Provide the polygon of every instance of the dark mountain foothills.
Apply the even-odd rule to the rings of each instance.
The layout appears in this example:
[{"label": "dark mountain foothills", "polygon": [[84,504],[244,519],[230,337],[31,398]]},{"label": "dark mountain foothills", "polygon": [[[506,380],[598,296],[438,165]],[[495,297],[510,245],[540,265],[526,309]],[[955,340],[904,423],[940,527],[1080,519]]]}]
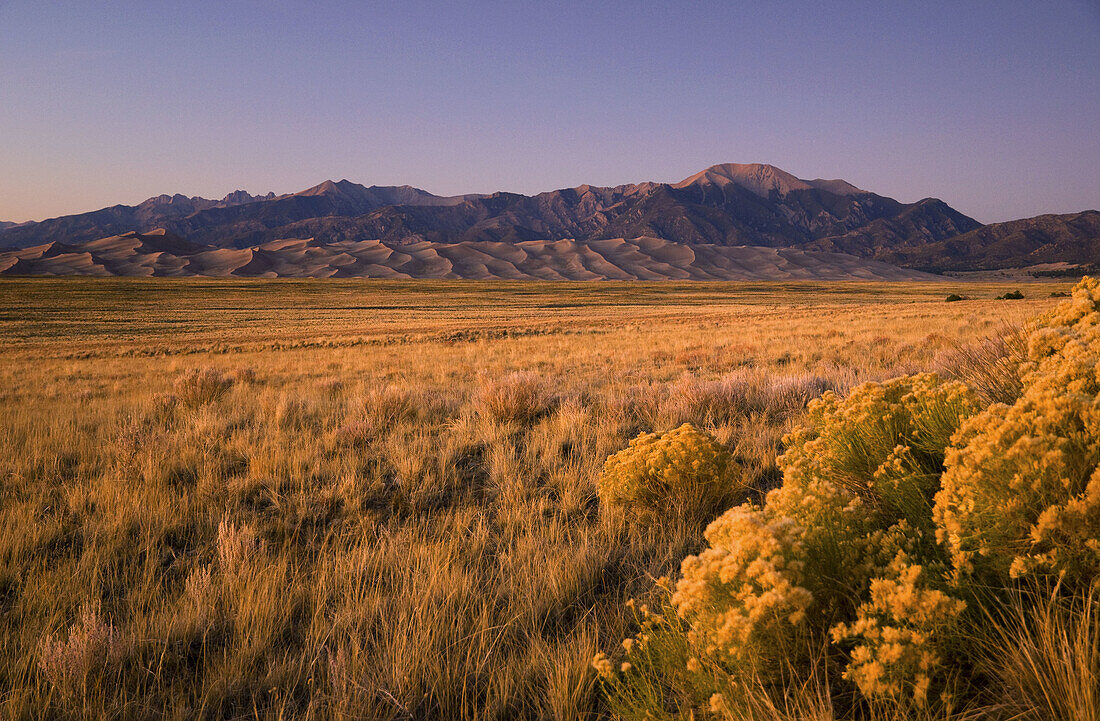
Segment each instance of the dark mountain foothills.
[{"label": "dark mountain foothills", "polygon": [[253,196],[239,190],[218,201],[194,197],[164,195],[149,199],[136,206],[118,205],[88,213],[60,217],[0,231],[0,247],[25,247],[50,242],[79,243],[131,232],[145,233],[160,228],[191,239],[198,243],[229,247],[243,247],[250,244],[242,237],[261,233],[281,237],[280,228],[302,220],[317,218],[355,217],[386,206],[409,206],[413,207],[460,203],[472,196],[444,198],[408,186],[392,187],[366,187],[343,180],[339,182],[329,181],[295,194],[280,196]]},{"label": "dark mountain foothills", "polygon": [[1066,215],[1042,215],[1031,218],[992,224],[940,241],[878,254],[876,258],[885,262],[937,272],[952,270],[970,271],[1014,268],[1048,264],[1066,264],[1092,269],[1100,264],[1100,211],[1090,210]]},{"label": "dark mountain foothills", "polygon": [[[56,244],[38,260],[73,254],[85,243],[132,234],[150,238],[153,230],[197,248],[272,252],[270,243],[289,239],[307,241],[311,253],[369,242],[399,254],[403,248],[432,248],[443,254],[450,244],[475,253],[482,243],[507,244],[530,252],[532,242],[548,249],[565,240],[590,251],[593,243],[619,239],[661,241],[669,247],[704,250],[702,257],[716,248],[751,247],[819,254],[811,266],[841,255],[918,270],[946,271],[1010,267],[1033,262],[1081,262],[1068,257],[1100,260],[1095,219],[1072,220],[1093,212],[984,226],[933,197],[908,204],[862,190],[842,180],[801,180],[771,165],[717,164],[676,184],[646,183],[608,187],[582,186],[528,196],[510,193],[442,197],[408,186],[364,186],[346,181],[330,181],[293,195],[252,196],[240,190],[219,201],[175,195],[149,199],[137,206],[122,206],[0,229],[0,248],[26,248]],[[0,273],[32,272],[33,258],[0,253]],[[118,263],[94,265],[107,273],[125,272]],[[699,256],[692,261],[699,272],[710,274]],[[179,266],[201,272],[202,263]],[[151,267],[154,274],[170,272],[167,267]],[[276,262],[280,275],[292,269]],[[620,277],[609,270],[598,277]],[[450,277],[466,277],[452,268]],[[629,276],[642,270],[633,264]]]}]

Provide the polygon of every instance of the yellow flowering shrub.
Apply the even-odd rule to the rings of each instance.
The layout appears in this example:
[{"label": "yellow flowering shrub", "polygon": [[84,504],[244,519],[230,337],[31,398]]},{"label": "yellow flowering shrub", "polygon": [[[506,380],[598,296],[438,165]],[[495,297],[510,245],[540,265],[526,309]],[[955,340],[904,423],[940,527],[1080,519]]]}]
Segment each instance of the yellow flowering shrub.
[{"label": "yellow flowering shrub", "polygon": [[[632,668],[629,678],[606,663],[598,664],[619,703],[645,717],[667,699],[664,689],[676,688],[692,709],[728,716],[750,686],[780,693],[790,678],[813,666],[812,650],[824,648],[824,665],[838,664],[863,697],[895,708],[950,703],[944,668],[965,669],[975,658],[973,629],[988,621],[980,606],[1021,576],[1051,572],[1061,578],[1058,588],[1088,588],[1100,578],[1100,282],[1086,278],[1075,288],[1071,299],[1034,324],[1027,333],[1028,359],[1020,365],[1021,394],[987,406],[965,385],[926,374],[858,386],[845,399],[829,392],[809,405],[807,423],[784,438],[787,450],[778,460],[784,482],[759,505],[745,504],[726,511],[705,529],[706,549],[683,561],[660,646],[637,661],[641,639],[624,644]],[[604,483],[631,462],[634,478],[650,477],[667,462],[655,449],[659,436],[638,438],[638,450],[608,464]],[[689,467],[689,458],[676,455],[676,467]]]},{"label": "yellow flowering shrub", "polygon": [[942,382],[935,374],[920,374],[879,383],[864,383],[843,400],[830,391],[810,404],[808,423],[785,439],[789,449],[778,461],[784,472],[784,485],[801,489],[828,482],[874,504],[880,511],[896,519],[904,518],[915,528],[931,530],[930,510],[943,468],[945,447],[962,420],[980,410],[975,395],[959,382]]},{"label": "yellow flowering shrub", "polygon": [[[599,679],[610,716],[617,719],[661,719],[684,718],[675,712],[684,702],[690,707],[703,707],[716,689],[730,690],[722,679],[728,675],[709,658],[699,653],[687,640],[690,628],[667,602],[673,586],[664,576],[655,582],[661,593],[657,600],[658,606],[651,610],[647,604],[630,599],[624,604],[633,617],[636,628],[634,635],[623,640],[620,653],[614,661],[604,653],[598,653],[591,659],[591,667]],[[677,695],[674,699],[665,694],[674,687]]]},{"label": "yellow flowering shrub", "polygon": [[703,652],[740,666],[754,666],[759,670],[794,653],[800,635],[804,635],[806,612],[813,600],[813,594],[802,585],[805,560],[801,528],[790,518],[768,519],[764,512],[748,504],[727,511],[707,528],[705,535],[710,547],[697,556],[690,556],[682,563],[682,575],[672,599],[678,614],[692,623],[687,639]]},{"label": "yellow flowering shrub", "polygon": [[948,454],[934,515],[939,540],[947,546],[959,576],[975,575],[997,582],[1041,572],[1065,573],[1070,580],[1086,581],[1100,574],[1100,399],[1100,282],[1087,278],[1075,287],[1071,298],[1038,322],[1029,337],[1029,360],[1024,366],[1024,393],[1012,406],[996,404],[969,420],[958,433]]},{"label": "yellow flowering shrub", "polygon": [[682,517],[705,517],[721,509],[744,491],[740,470],[731,453],[710,435],[686,424],[665,433],[644,433],[632,440],[627,448],[607,458],[598,486],[600,500],[607,505],[628,507],[644,516],[675,514]]},{"label": "yellow flowering shrub", "polygon": [[[977,411],[977,402],[965,386],[927,374],[859,386],[845,400],[829,393],[810,405],[808,424],[788,436],[789,450],[778,460],[784,472],[783,486],[768,493],[762,508],[746,505],[729,510],[706,529],[707,549],[686,559],[672,601],[678,615],[690,624],[689,641],[702,653],[765,679],[790,661],[805,657],[817,639],[825,640],[833,626],[835,640],[862,639],[850,678],[869,693],[880,696],[903,688],[914,697],[929,684],[939,657],[930,651],[938,641],[933,625],[888,616],[908,603],[922,608],[939,599],[940,592],[918,586],[923,564],[943,565],[944,555],[933,541],[931,509],[943,465],[944,447],[965,417]],[[892,662],[884,671],[883,688],[864,682],[876,667],[863,668],[862,656],[876,652],[883,634],[904,651],[892,659],[893,646],[881,653]],[[897,558],[916,560],[905,574],[895,568]],[[888,628],[877,641],[869,635],[881,626]]]},{"label": "yellow flowering shrub", "polygon": [[784,473],[783,486],[768,493],[764,509],[770,516],[792,518],[802,530],[807,576],[804,583],[816,595],[815,613],[824,625],[854,612],[853,588],[860,594],[873,577],[880,576],[900,551],[923,560],[942,560],[933,540],[931,506],[943,468],[944,448],[963,419],[978,410],[974,396],[960,383],[942,381],[931,373],[858,386],[846,399],[829,392],[810,404],[807,424],[786,437],[788,450],[777,460]]},{"label": "yellow flowering shrub", "polygon": [[906,553],[899,553],[884,577],[873,579],[870,584],[870,600],[860,605],[855,622],[838,624],[830,630],[833,641],[839,644],[856,640],[844,678],[854,682],[866,697],[885,698],[895,702],[913,702],[919,706],[925,706],[935,673],[941,662],[940,641],[966,607],[966,603],[930,586],[931,577],[921,565],[911,564]]}]

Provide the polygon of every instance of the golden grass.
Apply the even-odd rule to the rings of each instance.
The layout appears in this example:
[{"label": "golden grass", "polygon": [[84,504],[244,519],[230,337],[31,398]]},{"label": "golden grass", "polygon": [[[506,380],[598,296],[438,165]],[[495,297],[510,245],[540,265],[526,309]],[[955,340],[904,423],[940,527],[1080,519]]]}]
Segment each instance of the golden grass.
[{"label": "golden grass", "polygon": [[1002,613],[992,615],[990,627],[984,635],[981,654],[983,669],[999,682],[997,687],[1003,690],[996,702],[1009,717],[1031,721],[1057,721],[1063,719],[1080,719],[1088,721],[1100,718],[1100,583],[1068,595],[1037,589],[1015,596]]},{"label": "golden grass", "polygon": [[701,543],[702,524],[636,524],[620,513],[600,513],[595,484],[604,461],[637,434],[695,422],[734,452],[747,483],[759,489],[774,485],[780,441],[812,392],[932,367],[937,355],[1050,307],[1050,285],[1028,286],[1024,301],[995,301],[1009,286],[966,284],[967,302],[943,303],[956,284],[594,284],[335,281],[85,280],[53,279],[0,282],[0,718],[532,718],[583,719],[603,714],[589,660],[627,634],[626,598],[645,594]]}]

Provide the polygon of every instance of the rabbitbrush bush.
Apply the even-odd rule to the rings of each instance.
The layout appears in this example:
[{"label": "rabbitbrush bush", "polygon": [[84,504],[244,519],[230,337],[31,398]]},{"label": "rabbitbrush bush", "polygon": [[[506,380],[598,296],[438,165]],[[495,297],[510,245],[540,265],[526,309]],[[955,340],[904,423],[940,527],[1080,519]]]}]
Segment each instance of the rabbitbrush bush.
[{"label": "rabbitbrush bush", "polygon": [[973,395],[964,386],[927,374],[885,382],[863,384],[844,400],[830,392],[810,404],[808,424],[787,437],[788,451],[778,460],[784,473],[783,485],[768,494],[763,505],[743,504],[724,513],[706,529],[707,549],[686,559],[670,601],[675,613],[687,626],[686,643],[696,653],[685,662],[700,669],[709,664],[767,684],[778,683],[792,669],[808,663],[818,647],[832,636],[836,652],[851,656],[844,675],[869,696],[921,702],[927,696],[940,658],[939,633],[966,605],[940,588],[944,556],[935,543],[930,514],[947,443],[962,420],[979,409]]},{"label": "rabbitbrush bush", "polygon": [[1011,406],[994,404],[964,425],[949,452],[941,490],[937,496],[935,514],[940,539],[950,551],[956,572],[995,584],[1032,574],[1065,574],[1071,583],[1086,583],[1100,574],[1100,377],[1100,282],[1086,277],[1073,290],[1072,297],[1038,322],[1029,339],[1029,359],[1023,367],[1024,395]]},{"label": "rabbitbrush bush", "polygon": [[[704,654],[723,656],[740,667],[750,663],[754,673],[768,677],[794,658],[807,657],[831,630],[835,642],[855,646],[846,675],[869,695],[924,699],[937,656],[935,633],[926,620],[906,606],[868,592],[903,581],[921,608],[941,618],[961,611],[961,604],[941,599],[922,565],[939,563],[930,522],[932,500],[943,461],[943,450],[961,420],[977,410],[972,394],[961,384],[944,382],[928,374],[881,383],[863,384],[844,400],[830,393],[810,405],[808,424],[788,437],[789,450],[779,460],[785,483],[768,495],[762,508],[743,506],[720,517],[708,530],[709,550],[685,560],[673,603],[703,644]],[[758,517],[759,530],[743,523],[744,516]],[[917,674],[910,673],[914,657],[925,660]]]},{"label": "rabbitbrush bush", "polygon": [[707,517],[727,506],[732,499],[743,492],[739,467],[728,450],[710,435],[685,423],[678,428],[664,433],[644,433],[631,440],[628,447],[607,459],[598,486],[601,501],[611,507],[625,507],[645,518],[670,514],[686,519]]},{"label": "rabbitbrush bush", "polygon": [[[638,639],[627,639],[628,658],[617,673],[607,657],[597,658],[610,706],[623,716],[648,717],[659,709],[720,717],[754,717],[760,690],[781,696],[819,676],[819,669],[840,666],[844,683],[873,708],[916,709],[951,699],[946,678],[989,656],[988,645],[977,640],[984,626],[1010,656],[1012,641],[997,636],[999,606],[1007,599],[1034,598],[1035,587],[1054,594],[1095,594],[1100,572],[1100,282],[1084,278],[1067,302],[1034,324],[1028,334],[1028,359],[1021,365],[1022,395],[1010,405],[996,402],[983,409],[977,394],[962,384],[927,374],[859,386],[845,399],[830,393],[811,403],[805,425],[785,438],[789,450],[778,460],[784,473],[782,486],[768,494],[763,505],[745,504],[725,512],[706,529],[707,549],[685,559],[669,603],[675,618],[646,618]],[[1100,672],[1099,654],[1077,654],[1087,659],[1057,678],[1060,687],[1085,693]],[[1046,689],[1048,681],[1034,676],[1043,665],[1016,664],[1025,670],[995,676]],[[1036,712],[1036,718],[1059,718],[1053,699]],[[647,647],[666,650],[638,652],[641,637],[664,639]],[[1035,586],[1046,577],[1058,582]]]}]

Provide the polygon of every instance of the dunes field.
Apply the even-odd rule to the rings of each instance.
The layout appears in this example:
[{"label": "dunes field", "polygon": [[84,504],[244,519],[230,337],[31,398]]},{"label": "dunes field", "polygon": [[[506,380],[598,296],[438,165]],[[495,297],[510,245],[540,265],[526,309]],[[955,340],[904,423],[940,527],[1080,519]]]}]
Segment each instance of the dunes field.
[{"label": "dunes field", "polygon": [[613,239],[578,241],[569,239],[510,242],[470,241],[455,243],[361,240],[327,243],[309,239],[283,239],[240,249],[199,246],[161,230],[143,234],[132,232],[75,245],[54,242],[18,250],[0,251],[0,275],[168,276],[344,278],[526,280],[934,280],[936,276],[842,253],[782,248],[679,243],[657,238]]},{"label": "dunes field", "polygon": [[[864,702],[842,667],[822,661],[825,676],[776,696],[769,680],[742,710],[714,684],[733,684],[724,656],[687,679],[681,669],[701,667],[672,632],[662,632],[680,676],[631,647],[658,626],[684,558],[717,543],[704,529],[733,503],[759,503],[784,480],[776,458],[796,444],[811,400],[830,390],[843,399],[863,383],[930,371],[968,384],[982,404],[1019,394],[1019,378],[1002,363],[1030,319],[1054,309],[1071,283],[1027,283],[1021,300],[996,299],[1017,286],[968,282],[607,282],[58,278],[0,280],[0,719],[610,719],[1054,718],[1027,706],[1026,684],[975,664],[967,672],[1001,701],[971,690],[919,708]],[[604,495],[603,464],[642,433],[666,433],[687,423],[711,440],[732,495],[713,510],[647,516]],[[1072,669],[1083,679],[1100,654],[1081,642]]]}]

